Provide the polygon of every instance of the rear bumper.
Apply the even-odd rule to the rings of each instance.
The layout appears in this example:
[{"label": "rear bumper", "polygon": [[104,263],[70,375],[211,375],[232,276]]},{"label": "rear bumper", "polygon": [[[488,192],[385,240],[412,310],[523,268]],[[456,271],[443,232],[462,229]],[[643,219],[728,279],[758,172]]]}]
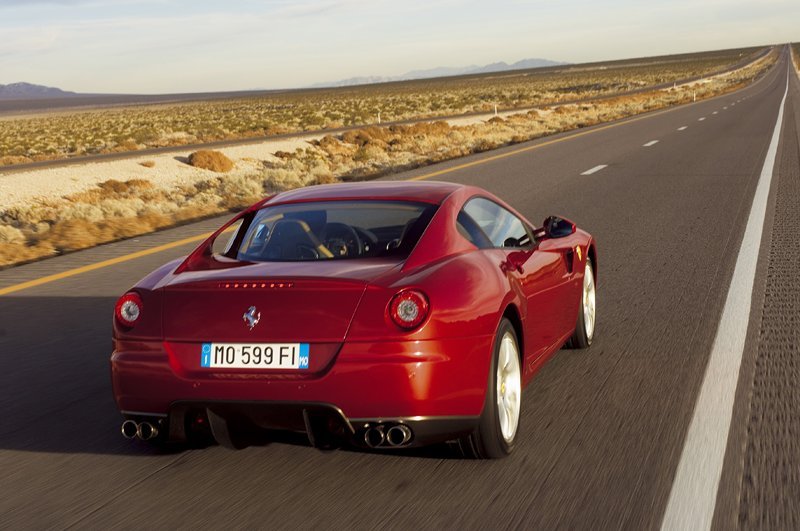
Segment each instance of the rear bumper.
[{"label": "rear bumper", "polygon": [[[282,402],[175,402],[166,416],[156,416],[141,412],[123,412],[123,416],[136,422],[148,421],[154,425],[165,441],[174,442],[183,442],[200,432],[207,431],[223,444],[236,446],[235,441],[268,430],[276,430],[304,433],[312,446],[324,449],[348,445],[383,450],[416,447],[455,439],[473,432],[478,425],[479,417],[423,417],[348,419],[339,408],[330,404]],[[391,441],[388,435],[391,428],[399,426],[408,428],[407,439]],[[374,438],[379,430],[382,439],[376,444]]]},{"label": "rear bumper", "polygon": [[189,410],[219,411],[226,417],[242,416],[254,424],[262,427],[309,432],[303,412],[323,411],[322,418],[339,417],[346,430],[355,434],[367,425],[391,422],[415,426],[415,445],[462,434],[473,429],[483,408],[493,337],[487,336],[432,341],[345,343],[326,372],[303,378],[262,372],[240,373],[198,372],[200,363],[199,344],[196,368],[177,365],[167,345],[161,342],[132,342],[116,341],[111,360],[112,382],[117,406],[127,416],[166,416],[170,418],[170,432],[183,425],[182,416]]}]

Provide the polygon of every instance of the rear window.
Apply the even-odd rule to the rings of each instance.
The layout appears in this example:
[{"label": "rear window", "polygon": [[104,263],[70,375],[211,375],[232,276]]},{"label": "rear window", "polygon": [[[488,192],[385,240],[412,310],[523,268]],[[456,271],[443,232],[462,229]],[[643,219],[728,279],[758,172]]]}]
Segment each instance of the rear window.
[{"label": "rear window", "polygon": [[430,221],[437,207],[429,204],[409,202],[385,201],[332,201],[279,205],[261,209],[255,215],[238,244],[237,259],[248,261],[301,261],[351,259],[386,257],[406,258],[414,247]]}]

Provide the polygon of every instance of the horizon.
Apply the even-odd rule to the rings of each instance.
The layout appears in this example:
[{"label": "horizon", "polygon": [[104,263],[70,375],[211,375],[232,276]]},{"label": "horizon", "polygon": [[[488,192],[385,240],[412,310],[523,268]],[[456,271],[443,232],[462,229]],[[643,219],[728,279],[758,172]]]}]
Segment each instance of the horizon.
[{"label": "horizon", "polygon": [[0,84],[24,82],[80,93],[111,94],[164,94],[296,89],[358,77],[392,77],[411,71],[518,61],[534,57],[573,64],[770,45],[800,40],[794,21],[800,19],[800,2],[773,0],[756,5],[742,0],[713,0],[700,5],[684,0],[641,5],[631,0],[616,0],[599,5],[583,0],[569,0],[552,6],[549,2],[509,0],[490,6],[474,1],[437,0],[396,5],[385,1],[352,0],[237,2],[234,7],[218,8],[211,0],[167,2],[163,0],[7,0],[0,4],[0,29],[7,37],[0,44]]}]

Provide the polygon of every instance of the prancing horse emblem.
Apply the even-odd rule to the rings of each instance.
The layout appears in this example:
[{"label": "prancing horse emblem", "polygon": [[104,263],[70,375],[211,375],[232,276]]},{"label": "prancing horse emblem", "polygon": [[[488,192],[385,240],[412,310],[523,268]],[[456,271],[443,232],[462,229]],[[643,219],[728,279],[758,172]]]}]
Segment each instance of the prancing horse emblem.
[{"label": "prancing horse emblem", "polygon": [[259,322],[261,317],[261,313],[257,309],[255,306],[251,306],[242,316],[243,320],[248,327],[251,332]]}]

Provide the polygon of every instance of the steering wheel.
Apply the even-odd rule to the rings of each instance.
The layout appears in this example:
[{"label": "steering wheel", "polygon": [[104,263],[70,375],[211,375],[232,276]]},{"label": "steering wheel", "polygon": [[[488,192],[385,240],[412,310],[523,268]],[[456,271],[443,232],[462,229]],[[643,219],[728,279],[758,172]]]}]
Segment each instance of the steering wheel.
[{"label": "steering wheel", "polygon": [[352,227],[343,223],[328,223],[325,228],[323,243],[335,257],[348,257],[359,256],[364,253],[364,245],[356,230]]}]

